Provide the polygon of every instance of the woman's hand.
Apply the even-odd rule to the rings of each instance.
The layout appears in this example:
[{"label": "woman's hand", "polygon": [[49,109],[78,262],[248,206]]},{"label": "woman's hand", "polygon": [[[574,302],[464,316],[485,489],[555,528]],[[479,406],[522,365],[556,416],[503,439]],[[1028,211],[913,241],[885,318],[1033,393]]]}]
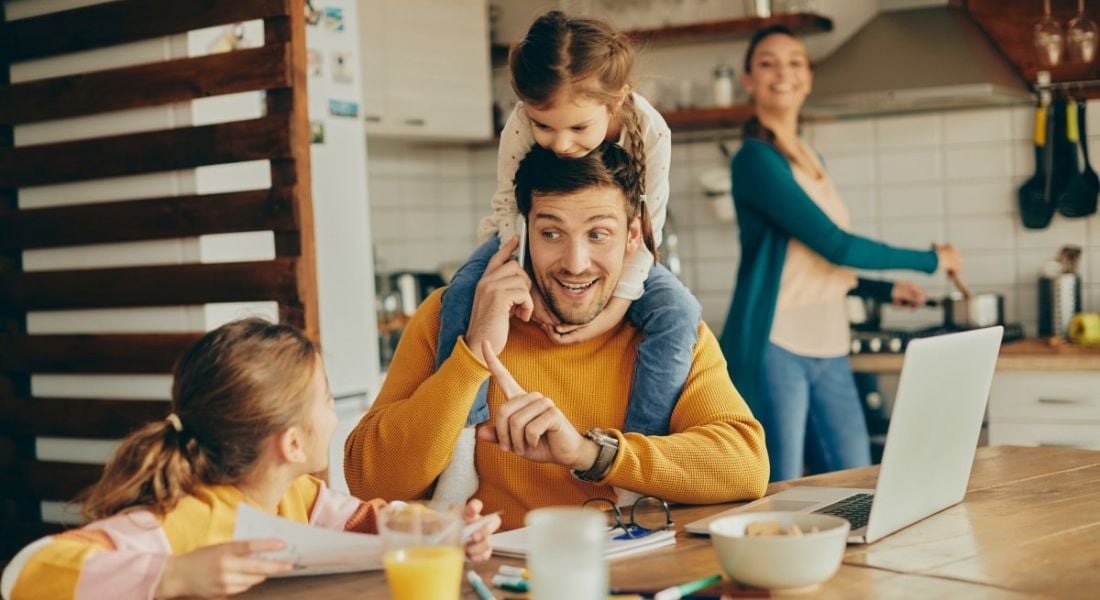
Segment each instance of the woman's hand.
[{"label": "woman's hand", "polygon": [[208,546],[186,553],[169,557],[155,593],[155,598],[170,598],[184,596],[219,597],[242,592],[262,582],[269,576],[290,571],[293,567],[292,563],[255,557],[253,554],[282,550],[286,544],[280,539],[257,539],[236,541]]},{"label": "woman's hand", "polygon": [[565,345],[578,343],[590,340],[611,330],[620,324],[624,318],[631,304],[631,301],[613,296],[601,312],[589,323],[582,325],[560,325],[552,326],[544,325],[544,329],[549,337],[556,343]]},{"label": "woman's hand", "polygon": [[964,268],[963,259],[953,244],[943,244],[935,245],[935,250],[938,260],[938,268],[945,273],[950,272],[961,274]]},{"label": "woman's hand", "polygon": [[898,281],[894,283],[892,294],[892,303],[896,306],[902,306],[910,308],[916,308],[924,305],[928,301],[928,296],[922,289],[911,282],[907,281]]},{"label": "woman's hand", "polygon": [[[491,534],[501,526],[500,516],[494,515],[492,519],[480,529],[472,534],[466,544],[466,555],[470,561],[485,561],[491,556],[492,549]],[[471,499],[466,505],[464,512],[464,517],[467,524],[480,518],[483,505],[479,499]]]}]

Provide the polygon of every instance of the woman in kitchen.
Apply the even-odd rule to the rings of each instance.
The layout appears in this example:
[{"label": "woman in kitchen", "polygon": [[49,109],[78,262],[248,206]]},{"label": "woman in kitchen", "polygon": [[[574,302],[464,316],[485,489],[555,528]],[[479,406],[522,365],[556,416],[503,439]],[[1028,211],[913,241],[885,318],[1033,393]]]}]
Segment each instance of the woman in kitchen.
[{"label": "woman in kitchen", "polygon": [[927,296],[912,283],[858,279],[854,269],[906,269],[928,273],[962,269],[962,260],[952,245],[932,245],[925,250],[895,247],[849,233],[849,213],[815,152],[799,136],[799,113],[812,87],[813,77],[809,56],[801,41],[787,27],[775,26],[758,31],[748,45],[741,84],[751,96],[755,114],[744,126],[744,143],[731,162],[732,190],[740,229],[741,259],[735,291],[721,339],[732,378],[764,426],[773,482],[802,476],[806,467],[813,474],[870,464],[868,434],[848,357],[850,342],[845,298],[850,292],[908,306],[922,305]]}]

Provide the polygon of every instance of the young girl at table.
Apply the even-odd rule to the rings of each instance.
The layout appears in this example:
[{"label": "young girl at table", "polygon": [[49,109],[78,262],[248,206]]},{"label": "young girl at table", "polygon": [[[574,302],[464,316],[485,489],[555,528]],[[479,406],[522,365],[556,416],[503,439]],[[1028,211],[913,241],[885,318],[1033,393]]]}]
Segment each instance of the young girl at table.
[{"label": "young girl at table", "polygon": [[[478,237],[483,243],[453,277],[442,298],[441,321],[437,355],[437,368],[450,356],[458,338],[467,333],[476,287],[491,257],[518,232],[514,178],[520,161],[536,143],[565,157],[583,157],[606,141],[619,144],[632,158],[643,184],[643,227],[651,230],[659,246],[669,193],[670,130],[662,117],[644,97],[632,91],[630,81],[635,52],[628,37],[600,20],[573,17],[554,10],[538,18],[509,55],[512,87],[520,99],[502,130],[498,156],[497,190],[491,200],[492,212],[479,226]],[[630,400],[623,431],[649,435],[666,435],[670,418],[689,371],[701,315],[699,303],[671,272],[657,263],[649,250],[642,248],[629,258],[613,297],[596,319],[586,324],[562,324],[535,292],[533,317],[556,343],[571,344],[595,338],[621,323],[624,314],[645,336],[638,349]],[[474,464],[474,426],[489,419],[484,385],[473,404],[449,465],[437,481],[434,500],[457,505],[476,492],[478,480]]]},{"label": "young girl at table", "polygon": [[[365,502],[328,489],[322,481],[309,475],[327,468],[328,448],[338,422],[317,347],[297,329],[254,318],[229,323],[205,335],[187,352],[176,367],[172,395],[172,412],[165,420],[147,425],[127,437],[105,468],[102,479],[81,497],[83,513],[91,522],[83,527],[44,538],[24,548],[4,570],[1,589],[3,598],[164,598],[180,596],[220,596],[242,592],[270,576],[291,570],[293,565],[256,555],[285,547],[278,539],[231,541],[238,507],[242,502],[294,521],[330,529],[374,533],[381,500]],[[483,560],[491,553],[489,534],[500,524],[498,520],[475,533],[465,548],[470,559]],[[480,516],[481,502],[473,499],[466,507],[467,522]]]}]

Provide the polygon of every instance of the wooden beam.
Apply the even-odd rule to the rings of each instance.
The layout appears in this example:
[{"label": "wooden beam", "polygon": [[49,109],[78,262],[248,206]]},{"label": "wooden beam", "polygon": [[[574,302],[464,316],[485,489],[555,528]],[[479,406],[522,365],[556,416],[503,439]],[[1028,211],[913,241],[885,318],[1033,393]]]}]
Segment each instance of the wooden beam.
[{"label": "wooden beam", "polygon": [[19,374],[34,373],[171,373],[175,362],[203,334],[199,333],[174,333],[170,334],[83,334],[61,335],[0,335],[0,371]]},{"label": "wooden beam", "polygon": [[165,418],[170,411],[171,402],[163,400],[139,400],[115,399],[8,397],[0,396],[0,433],[16,433],[29,436],[57,436],[102,439],[112,439],[121,438],[147,423]]},{"label": "wooden beam", "polygon": [[274,114],[260,118],[213,125],[156,131],[65,142],[0,149],[0,161],[5,167],[0,173],[0,187],[21,187],[190,168],[207,165],[291,157],[289,119],[287,115]]},{"label": "wooden beam", "polygon": [[0,274],[0,297],[5,299],[5,310],[46,310],[92,308],[190,305],[217,302],[275,301],[292,305],[298,302],[296,280],[296,258],[277,258],[273,260],[229,263],[166,265]]},{"label": "wooden beam", "polygon": [[289,86],[289,48],[285,43],[206,56],[37,80],[0,87],[0,124],[17,124],[183,101],[212,96]]},{"label": "wooden beam", "polygon": [[220,25],[289,14],[290,4],[287,0],[189,0],[185,2],[158,0],[125,0],[105,3],[18,20],[0,24],[0,62],[14,62],[150,39]]},{"label": "wooden beam", "polygon": [[292,188],[275,188],[215,194],[169,197],[0,212],[0,251],[10,250],[187,237],[209,234],[257,231],[291,232],[297,229],[292,202]]},{"label": "wooden beam", "polygon": [[305,20],[299,16],[305,13],[305,0],[290,0],[289,16],[268,17],[264,22],[265,44],[291,43],[291,88],[271,91],[267,96],[268,114],[289,114],[290,147],[292,155],[289,160],[274,160],[270,161],[272,185],[294,185],[296,194],[294,203],[299,230],[296,248],[289,248],[285,236],[277,245],[280,253],[293,252],[299,256],[297,279],[298,292],[301,322],[296,324],[314,341],[320,343],[320,332],[314,226],[311,190],[311,146],[307,88],[307,62]]},{"label": "wooden beam", "polygon": [[3,494],[10,497],[25,498],[48,501],[71,501],[82,491],[99,480],[103,470],[102,465],[44,461],[19,461],[12,467],[0,473],[0,484],[5,488]]}]

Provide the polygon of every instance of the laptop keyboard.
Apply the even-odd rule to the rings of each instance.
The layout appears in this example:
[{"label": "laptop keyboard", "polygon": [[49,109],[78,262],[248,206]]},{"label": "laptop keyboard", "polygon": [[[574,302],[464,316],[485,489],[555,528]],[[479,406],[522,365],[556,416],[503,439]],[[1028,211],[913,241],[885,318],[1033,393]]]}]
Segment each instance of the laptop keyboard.
[{"label": "laptop keyboard", "polygon": [[873,494],[862,493],[851,496],[813,512],[843,517],[850,522],[852,531],[859,529],[867,524],[873,498]]}]

